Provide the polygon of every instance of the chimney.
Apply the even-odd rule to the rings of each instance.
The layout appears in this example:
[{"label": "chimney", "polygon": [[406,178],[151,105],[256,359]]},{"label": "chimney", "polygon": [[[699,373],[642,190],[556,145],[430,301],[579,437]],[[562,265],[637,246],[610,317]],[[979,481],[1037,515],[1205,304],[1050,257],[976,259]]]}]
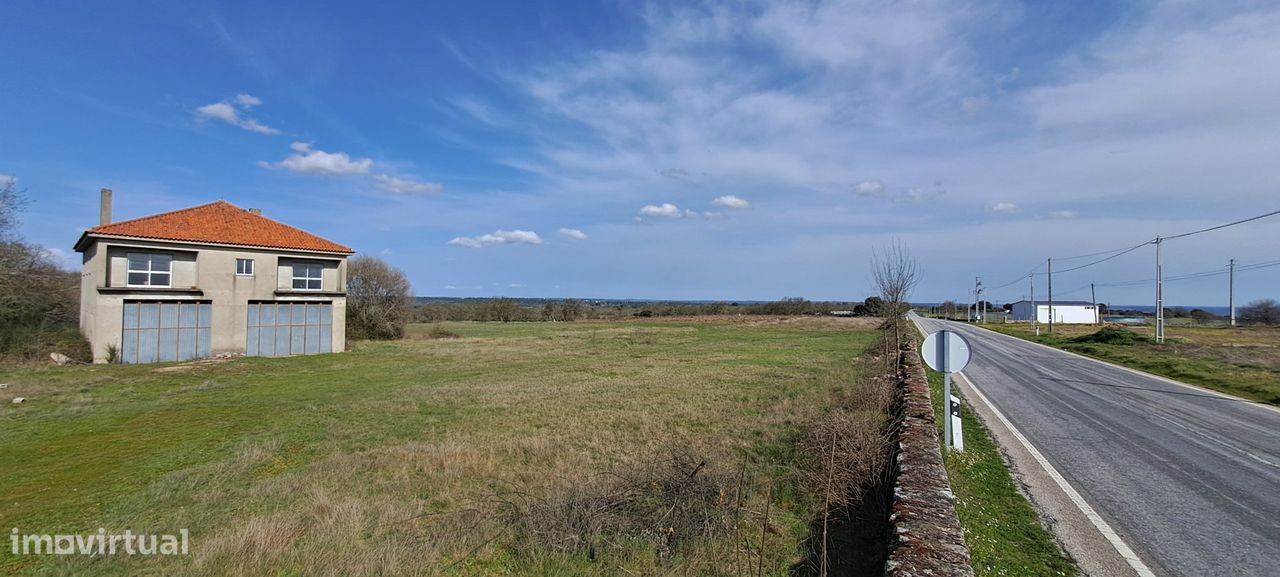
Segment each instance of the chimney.
[{"label": "chimney", "polygon": [[249,208],[248,211],[249,213],[257,215],[261,215],[263,211],[259,208]]},{"label": "chimney", "polygon": [[102,188],[100,194],[100,225],[106,225],[111,223],[112,205],[112,190],[108,188]]}]

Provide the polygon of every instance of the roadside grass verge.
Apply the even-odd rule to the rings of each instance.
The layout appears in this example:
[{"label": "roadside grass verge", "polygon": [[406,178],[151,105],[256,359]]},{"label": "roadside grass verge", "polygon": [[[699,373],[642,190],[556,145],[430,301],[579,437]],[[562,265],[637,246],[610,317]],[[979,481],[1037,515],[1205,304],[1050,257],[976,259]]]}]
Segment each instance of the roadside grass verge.
[{"label": "roadside grass verge", "polygon": [[[856,319],[666,319],[653,321],[546,323],[446,323],[412,326],[403,342],[356,342],[349,353],[285,358],[247,358],[189,365],[0,367],[0,464],[0,526],[28,533],[89,534],[104,526],[108,532],[191,533],[190,557],[17,557],[0,547],[0,573],[42,575],[512,575],[729,574],[748,561],[765,575],[789,575],[803,559],[822,500],[796,480],[797,445],[809,424],[849,402],[850,386],[866,375],[862,353],[877,339],[874,323]],[[593,520],[657,526],[652,514],[668,515],[661,499],[696,494],[702,509],[685,511],[657,549],[651,539],[570,542],[613,530]],[[525,547],[511,532],[514,520],[556,529],[548,546]],[[616,502],[628,507],[627,517],[579,515]],[[740,504],[727,519],[717,511],[730,499]],[[618,484],[617,479],[658,480]]]},{"label": "roadside grass verge", "polygon": [[[957,513],[970,550],[972,566],[977,576],[1071,576],[1079,574],[1076,565],[1054,540],[1052,533],[1042,525],[1035,509],[1019,489],[999,448],[972,409],[962,408],[961,414],[965,450],[961,452],[943,450],[943,456],[950,483],[955,494]],[[925,366],[941,444],[945,415],[942,374]],[[968,406],[958,388],[953,384],[952,393]]]},{"label": "roadside grass verge", "polygon": [[[944,460],[956,499],[957,513],[964,529],[973,567],[977,576],[1062,576],[1079,574],[1074,561],[1070,560],[1054,540],[1052,534],[1042,525],[1034,508],[1020,491],[998,447],[982,423],[971,409],[961,408],[965,450],[961,452],[944,452]],[[941,440],[944,411],[942,374],[926,368]],[[967,405],[956,386],[951,391]]]},{"label": "roadside grass verge", "polygon": [[[1055,335],[1047,335],[1042,325],[1042,335],[1035,335],[1031,326],[1023,324],[989,324],[976,326],[1187,383],[1251,400],[1280,405],[1280,329],[1263,327],[1179,327],[1169,332],[1165,343],[1159,345],[1149,338],[1153,329],[1149,327],[1106,327],[1112,334],[1131,333],[1135,339],[1105,338],[1089,339],[1101,329],[1092,325],[1055,325]],[[1082,340],[1097,340],[1105,342],[1078,342]]]}]

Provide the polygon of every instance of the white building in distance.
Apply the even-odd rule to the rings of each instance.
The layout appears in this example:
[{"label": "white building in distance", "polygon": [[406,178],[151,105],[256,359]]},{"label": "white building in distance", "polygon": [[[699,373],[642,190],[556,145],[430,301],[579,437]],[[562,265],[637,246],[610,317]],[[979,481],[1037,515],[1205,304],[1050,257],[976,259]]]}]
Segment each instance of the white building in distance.
[{"label": "white building in distance", "polygon": [[[1069,324],[1096,324],[1099,319],[1097,306],[1093,303],[1082,301],[1054,301],[1052,308],[1052,318],[1054,323]],[[1033,302],[1025,300],[1012,303],[1011,318],[1015,321],[1032,321]],[[1034,304],[1035,312],[1035,320],[1040,323],[1050,323],[1050,308],[1049,303],[1037,300]]]}]

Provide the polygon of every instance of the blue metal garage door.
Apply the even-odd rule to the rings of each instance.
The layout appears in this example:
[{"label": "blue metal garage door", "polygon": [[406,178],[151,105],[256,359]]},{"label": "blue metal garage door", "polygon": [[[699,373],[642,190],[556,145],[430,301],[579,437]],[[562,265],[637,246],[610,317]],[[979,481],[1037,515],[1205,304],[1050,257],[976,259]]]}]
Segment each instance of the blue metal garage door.
[{"label": "blue metal garage door", "polygon": [[211,338],[211,304],[207,302],[185,301],[126,301],[124,305],[122,343],[120,353],[122,363],[135,363],[167,362],[206,357],[210,356]]},{"label": "blue metal garage door", "polygon": [[332,352],[332,306],[330,302],[259,302],[249,304],[246,353],[251,356],[281,356]]}]

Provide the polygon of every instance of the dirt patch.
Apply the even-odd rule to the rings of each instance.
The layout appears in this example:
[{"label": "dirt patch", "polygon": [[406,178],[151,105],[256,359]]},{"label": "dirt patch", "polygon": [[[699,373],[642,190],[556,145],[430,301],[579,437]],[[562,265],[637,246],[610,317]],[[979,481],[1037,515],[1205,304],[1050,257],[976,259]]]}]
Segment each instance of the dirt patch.
[{"label": "dirt patch", "polygon": [[192,371],[200,368],[219,365],[229,360],[229,358],[211,358],[185,362],[180,364],[156,368],[151,372],[160,373],[183,373]]}]

